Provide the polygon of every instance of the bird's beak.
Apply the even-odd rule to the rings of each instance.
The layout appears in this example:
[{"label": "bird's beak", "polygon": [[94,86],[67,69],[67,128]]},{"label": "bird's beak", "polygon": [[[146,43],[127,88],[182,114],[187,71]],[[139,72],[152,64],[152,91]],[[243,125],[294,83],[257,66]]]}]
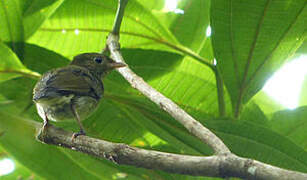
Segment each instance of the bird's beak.
[{"label": "bird's beak", "polygon": [[112,69],[120,68],[123,67],[128,66],[126,64],[118,62],[113,61],[113,62],[108,63],[108,66]]}]

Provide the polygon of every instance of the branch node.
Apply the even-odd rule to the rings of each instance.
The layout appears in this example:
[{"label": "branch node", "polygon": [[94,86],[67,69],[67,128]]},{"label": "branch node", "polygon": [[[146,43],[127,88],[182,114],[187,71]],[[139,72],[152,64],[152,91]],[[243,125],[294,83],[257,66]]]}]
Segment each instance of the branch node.
[{"label": "branch node", "polygon": [[106,43],[107,47],[111,50],[109,51],[118,51],[120,50],[119,35],[118,35],[111,33],[110,33],[107,38],[107,45]]}]

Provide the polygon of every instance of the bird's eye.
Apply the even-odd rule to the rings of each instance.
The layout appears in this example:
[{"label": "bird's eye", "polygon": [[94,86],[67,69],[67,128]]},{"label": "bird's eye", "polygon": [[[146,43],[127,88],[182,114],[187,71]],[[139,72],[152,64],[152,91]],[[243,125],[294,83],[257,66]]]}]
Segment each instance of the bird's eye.
[{"label": "bird's eye", "polygon": [[99,64],[102,63],[102,58],[100,57],[96,57],[95,56],[94,61]]}]

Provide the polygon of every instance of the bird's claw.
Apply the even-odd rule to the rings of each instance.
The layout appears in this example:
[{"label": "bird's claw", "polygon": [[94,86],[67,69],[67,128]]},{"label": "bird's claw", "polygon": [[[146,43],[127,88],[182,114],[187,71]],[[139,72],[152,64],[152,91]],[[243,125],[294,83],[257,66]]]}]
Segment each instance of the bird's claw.
[{"label": "bird's claw", "polygon": [[108,154],[104,152],[103,153],[103,157],[112,162],[115,164],[118,164],[114,158],[116,157],[116,155],[111,153],[108,153]]},{"label": "bird's claw", "polygon": [[73,133],[72,137],[72,141],[76,140],[74,139],[81,135],[86,135],[85,131],[83,130],[78,131],[80,132],[74,133]]},{"label": "bird's claw", "polygon": [[47,131],[49,126],[48,119],[46,119],[43,124],[42,129],[41,127],[39,135],[42,139],[41,138],[42,142],[46,143],[47,137]]}]

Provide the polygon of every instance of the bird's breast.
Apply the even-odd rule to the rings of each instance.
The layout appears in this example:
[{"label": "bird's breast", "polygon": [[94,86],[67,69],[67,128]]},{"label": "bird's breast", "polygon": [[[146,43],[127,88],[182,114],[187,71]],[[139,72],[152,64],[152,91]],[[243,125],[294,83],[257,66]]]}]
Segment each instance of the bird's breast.
[{"label": "bird's breast", "polygon": [[47,101],[40,101],[36,103],[37,111],[41,118],[45,119],[45,115],[49,120],[56,121],[62,121],[73,120],[76,118],[73,113],[72,106],[74,106],[81,120],[83,120],[95,111],[99,102],[94,98],[87,96],[77,96],[72,95],[68,96],[64,96],[56,98],[50,99]]}]

